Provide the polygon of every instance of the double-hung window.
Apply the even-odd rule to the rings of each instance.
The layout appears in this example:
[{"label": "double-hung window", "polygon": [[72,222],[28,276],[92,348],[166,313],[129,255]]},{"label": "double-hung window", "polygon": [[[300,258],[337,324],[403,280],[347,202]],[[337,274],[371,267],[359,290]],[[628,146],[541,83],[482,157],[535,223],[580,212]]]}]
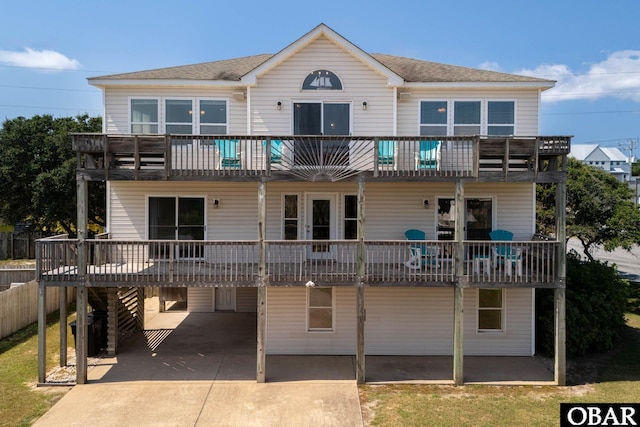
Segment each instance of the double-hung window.
[{"label": "double-hung window", "polygon": [[227,134],[227,105],[225,100],[199,100],[199,112],[200,134],[205,135],[222,135]]},{"label": "double-hung window", "polygon": [[502,332],[504,329],[504,289],[478,289],[478,332]]},{"label": "double-hung window", "polygon": [[420,135],[439,136],[446,136],[447,132],[448,114],[447,101],[422,101],[420,108]]},{"label": "double-hung window", "polygon": [[515,101],[488,101],[487,108],[488,123],[487,132],[488,135],[498,135],[503,136],[510,135],[514,135],[515,127]]},{"label": "double-hung window", "polygon": [[193,134],[193,101],[189,99],[165,99],[165,132],[171,134]]},{"label": "double-hung window", "polygon": [[309,287],[307,290],[307,325],[308,331],[333,331],[334,298],[333,288],[329,287]]},{"label": "double-hung window", "polygon": [[454,111],[453,134],[456,135],[477,135],[481,134],[481,101],[454,101]]},{"label": "double-hung window", "polygon": [[131,99],[130,104],[130,132],[133,134],[153,134],[158,133],[159,127],[158,99]]}]

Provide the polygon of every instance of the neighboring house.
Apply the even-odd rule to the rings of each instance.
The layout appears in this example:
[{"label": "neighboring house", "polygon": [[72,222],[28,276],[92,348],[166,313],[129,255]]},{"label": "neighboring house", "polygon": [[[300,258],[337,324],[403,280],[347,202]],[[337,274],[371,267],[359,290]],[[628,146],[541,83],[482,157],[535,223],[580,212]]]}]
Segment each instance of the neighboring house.
[{"label": "neighboring house", "polygon": [[619,181],[626,182],[631,180],[631,165],[628,158],[617,148],[613,147],[605,147],[595,144],[572,144],[570,156],[584,163],[604,170],[616,177]]},{"label": "neighboring house", "polygon": [[[265,355],[356,355],[358,383],[365,380],[364,360],[367,355],[453,355],[452,381],[462,385],[464,355],[531,356],[535,350],[535,288],[555,288],[557,306],[556,382],[564,384],[564,220],[565,162],[571,138],[538,136],[540,92],[553,87],[552,81],[365,52],[323,24],[276,53],[169,68],[90,78],[89,83],[104,90],[104,135],[73,135],[73,146],[78,155],[78,239],[52,239],[40,241],[38,278],[41,286],[77,286],[79,307],[102,304],[109,313],[109,353],[118,350],[117,290],[160,286],[162,299],[184,299],[190,312],[257,311],[257,382],[265,381]],[[536,182],[558,182],[557,240],[534,239]],[[97,240],[86,240],[86,184],[93,180],[107,180],[107,233]],[[491,241],[490,233],[498,228],[512,232],[513,243]],[[86,354],[79,344],[78,382],[86,381]],[[84,312],[78,309],[79,342],[83,343]],[[414,228],[425,233],[408,243],[404,233]]]}]

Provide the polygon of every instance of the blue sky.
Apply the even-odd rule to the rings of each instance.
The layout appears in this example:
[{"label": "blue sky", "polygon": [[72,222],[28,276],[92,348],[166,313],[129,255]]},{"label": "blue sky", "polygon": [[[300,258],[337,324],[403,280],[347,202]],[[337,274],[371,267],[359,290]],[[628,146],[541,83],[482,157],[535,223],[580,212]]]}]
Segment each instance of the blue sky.
[{"label": "blue sky", "polygon": [[[526,3],[505,0],[432,2],[399,0],[383,3],[355,0],[302,2],[298,0],[272,0],[268,2],[214,1],[109,1],[35,0],[30,2],[4,2],[0,11],[0,120],[44,114],[68,116],[84,113],[100,115],[102,102],[100,91],[86,84],[86,77],[203,62],[264,53],[276,53],[322,22],[367,52],[391,54],[456,65],[533,75],[558,81],[556,88],[544,93],[542,98],[541,135],[575,135],[574,143],[600,143],[606,146],[628,145],[628,141],[640,139],[640,0],[593,1],[541,0]],[[640,146],[636,146],[635,154],[640,155]]]}]

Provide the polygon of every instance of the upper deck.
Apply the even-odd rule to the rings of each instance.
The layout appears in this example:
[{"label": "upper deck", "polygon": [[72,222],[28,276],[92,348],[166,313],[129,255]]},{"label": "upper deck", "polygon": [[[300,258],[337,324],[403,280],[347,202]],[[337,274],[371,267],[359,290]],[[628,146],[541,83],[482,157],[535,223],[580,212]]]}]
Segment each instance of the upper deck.
[{"label": "upper deck", "polygon": [[367,137],[345,136],[299,136],[179,135],[134,135],[72,134],[73,148],[77,152],[78,170],[88,180],[235,180],[239,181],[274,180],[335,181],[353,179],[388,181],[415,181],[560,182],[564,180],[565,157],[570,151],[570,136],[501,137],[463,136],[385,136]]}]

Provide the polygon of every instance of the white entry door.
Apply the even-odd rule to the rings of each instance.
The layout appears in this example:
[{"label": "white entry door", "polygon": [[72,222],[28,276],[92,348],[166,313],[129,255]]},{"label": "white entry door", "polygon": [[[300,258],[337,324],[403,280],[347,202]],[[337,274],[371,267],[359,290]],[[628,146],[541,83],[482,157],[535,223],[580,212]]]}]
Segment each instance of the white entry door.
[{"label": "white entry door", "polygon": [[236,305],[236,287],[215,287],[215,311],[235,311]]},{"label": "white entry door", "polygon": [[336,239],[336,194],[308,194],[306,204],[306,216],[305,223],[306,240],[314,240],[325,241],[311,244],[308,251],[308,257],[312,259],[333,259],[332,250],[331,246],[326,241]]}]

